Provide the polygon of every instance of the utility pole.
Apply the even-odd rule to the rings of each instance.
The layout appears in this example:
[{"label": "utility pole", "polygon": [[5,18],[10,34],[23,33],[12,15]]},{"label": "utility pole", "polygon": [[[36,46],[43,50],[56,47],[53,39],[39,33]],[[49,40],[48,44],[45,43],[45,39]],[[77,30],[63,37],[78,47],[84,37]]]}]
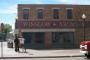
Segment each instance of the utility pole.
[{"label": "utility pole", "polygon": [[1,32],[2,36],[1,41],[1,56],[3,59],[3,39],[4,35],[3,34],[4,29],[4,25],[5,24],[1,23]]}]

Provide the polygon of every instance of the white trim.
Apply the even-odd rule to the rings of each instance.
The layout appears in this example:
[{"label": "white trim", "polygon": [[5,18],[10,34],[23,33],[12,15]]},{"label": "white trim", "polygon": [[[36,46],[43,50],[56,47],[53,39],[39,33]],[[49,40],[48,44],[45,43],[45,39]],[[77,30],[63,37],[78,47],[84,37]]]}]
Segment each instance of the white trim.
[{"label": "white trim", "polygon": [[73,10],[73,8],[67,8],[65,9],[69,9]]},{"label": "white trim", "polygon": [[30,11],[30,8],[21,8],[24,10],[25,9],[29,9]]},{"label": "white trim", "polygon": [[43,8],[39,8],[41,7],[37,8],[36,7],[36,11],[38,9],[45,9]]},{"label": "white trim", "polygon": [[[24,32],[75,32],[75,29],[23,29],[20,31]],[[15,33],[16,35],[19,31],[18,29],[15,29]]]},{"label": "white trim", "polygon": [[62,8],[51,8],[53,9],[51,10],[56,9],[60,10]]}]

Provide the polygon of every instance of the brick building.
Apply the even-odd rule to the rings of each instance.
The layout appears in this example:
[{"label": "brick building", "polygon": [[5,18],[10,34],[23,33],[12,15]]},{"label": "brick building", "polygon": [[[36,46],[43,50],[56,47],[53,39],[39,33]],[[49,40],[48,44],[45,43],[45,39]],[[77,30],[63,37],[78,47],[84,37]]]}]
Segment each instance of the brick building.
[{"label": "brick building", "polygon": [[4,24],[2,23],[0,23],[0,32],[3,32],[4,26]]},{"label": "brick building", "polygon": [[[25,44],[26,47],[35,48],[78,48],[79,46],[80,41],[84,40],[84,35],[83,30],[84,32],[83,24],[85,27],[85,38],[86,40],[90,40],[90,11],[89,13],[90,9],[90,5],[69,5],[53,4],[19,4],[18,7],[18,19],[16,19],[15,28],[15,33],[20,35],[21,34],[23,35],[25,39],[26,39]],[[85,14],[86,16],[85,23],[84,20],[82,18],[82,14]]]}]

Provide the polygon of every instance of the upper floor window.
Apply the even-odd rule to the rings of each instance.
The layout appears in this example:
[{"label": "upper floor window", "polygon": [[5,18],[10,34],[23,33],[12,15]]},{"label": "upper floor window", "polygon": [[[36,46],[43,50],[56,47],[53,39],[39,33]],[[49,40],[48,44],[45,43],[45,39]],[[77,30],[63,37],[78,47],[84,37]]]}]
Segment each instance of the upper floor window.
[{"label": "upper floor window", "polygon": [[43,19],[43,9],[37,9],[37,18],[39,19]]},{"label": "upper floor window", "polygon": [[72,19],[73,17],[73,13],[72,9],[67,9],[67,19]]},{"label": "upper floor window", "polygon": [[53,19],[59,19],[59,9],[53,9]]},{"label": "upper floor window", "polygon": [[23,9],[23,19],[28,19],[29,17],[29,9]]}]

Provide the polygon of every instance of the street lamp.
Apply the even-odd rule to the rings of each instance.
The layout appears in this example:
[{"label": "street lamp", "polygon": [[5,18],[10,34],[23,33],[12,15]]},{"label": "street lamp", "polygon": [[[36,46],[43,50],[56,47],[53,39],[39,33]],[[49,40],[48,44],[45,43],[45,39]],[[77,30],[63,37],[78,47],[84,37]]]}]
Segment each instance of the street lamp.
[{"label": "street lamp", "polygon": [[82,15],[83,23],[83,28],[84,38],[84,42],[85,40],[85,23],[86,15],[84,14]]}]

